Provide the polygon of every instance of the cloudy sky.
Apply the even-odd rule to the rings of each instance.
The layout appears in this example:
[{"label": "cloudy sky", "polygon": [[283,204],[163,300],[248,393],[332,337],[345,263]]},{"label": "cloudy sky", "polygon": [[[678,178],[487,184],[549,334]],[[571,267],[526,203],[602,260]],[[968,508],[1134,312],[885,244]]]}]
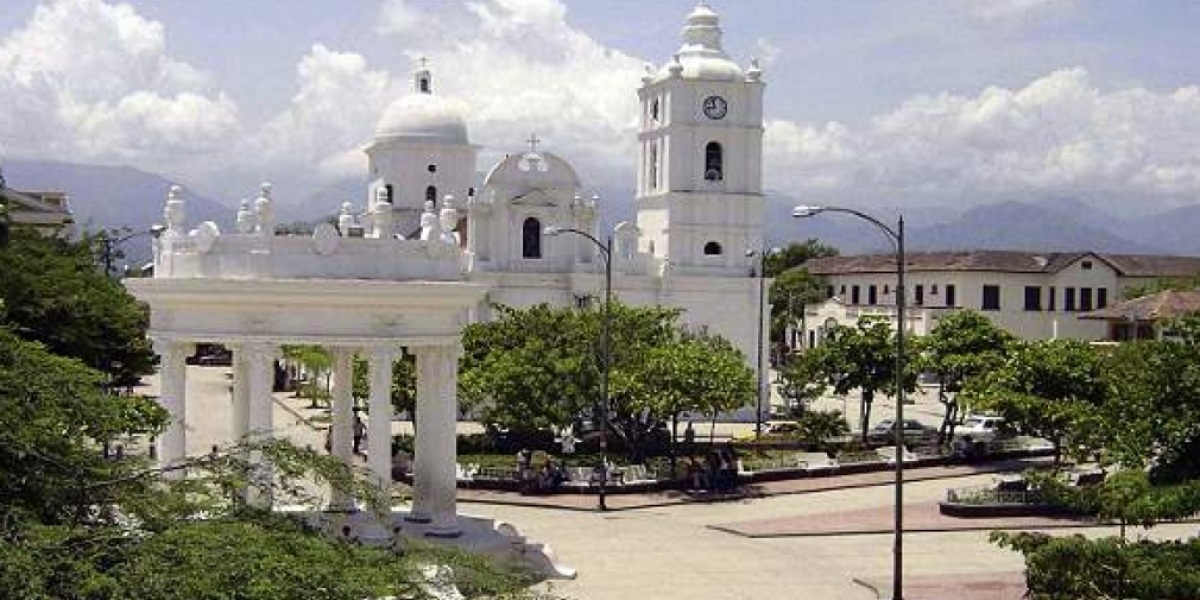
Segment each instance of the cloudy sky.
[{"label": "cloudy sky", "polygon": [[[3,0],[0,4],[0,150],[3,156],[132,165],[177,178],[228,202],[261,177],[296,197],[365,171],[360,149],[385,106],[408,89],[408,73],[416,56],[430,56],[437,89],[467,108],[473,141],[486,147],[481,167],[535,131],[597,187],[632,188],[635,90],[644,62],[663,63],[678,45],[678,31],[693,0],[513,0],[203,1]],[[1065,195],[1119,204],[1195,203],[1200,194],[1200,2],[1185,0],[710,0],[722,16],[728,51],[743,64],[756,55],[764,64],[768,86],[765,178],[769,187],[792,196],[873,205],[971,204],[990,200]]]}]

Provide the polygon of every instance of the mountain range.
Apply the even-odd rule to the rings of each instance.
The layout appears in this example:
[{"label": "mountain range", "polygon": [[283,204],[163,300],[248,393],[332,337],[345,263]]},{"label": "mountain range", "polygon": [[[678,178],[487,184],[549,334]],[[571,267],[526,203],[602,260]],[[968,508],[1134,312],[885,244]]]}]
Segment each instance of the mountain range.
[{"label": "mountain range", "polygon": [[[949,207],[863,208],[890,224],[902,211],[906,219],[906,243],[910,250],[1008,249],[1046,251],[1093,250],[1098,252],[1200,255],[1200,203],[1139,215],[1117,216],[1079,198],[1049,197],[996,202],[963,208]],[[85,229],[120,228],[142,231],[160,221],[166,192],[174,182],[163,176],[124,166],[104,166],[47,161],[8,160],[2,165],[9,186],[16,189],[54,189],[67,191],[78,223]],[[802,202],[783,194],[768,193],[766,237],[773,246],[814,237],[849,254],[890,251],[890,242],[866,222],[833,214],[801,220],[791,218],[791,207]],[[314,220],[335,214],[344,200],[360,206],[365,198],[365,181],[351,178],[316,190],[297,203],[277,205],[278,221]],[[617,187],[595,189],[601,198],[601,228],[609,228],[621,221],[635,219],[633,190]],[[211,199],[185,185],[189,224],[211,219],[224,229],[232,223],[236,208]],[[149,243],[131,241],[130,260],[148,257]]]}]

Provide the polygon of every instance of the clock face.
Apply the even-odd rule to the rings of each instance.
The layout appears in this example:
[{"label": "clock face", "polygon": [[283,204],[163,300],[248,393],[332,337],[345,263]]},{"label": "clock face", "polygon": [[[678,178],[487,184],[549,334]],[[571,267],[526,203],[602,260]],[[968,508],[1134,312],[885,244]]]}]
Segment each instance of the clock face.
[{"label": "clock face", "polygon": [[703,103],[703,111],[705,115],[711,119],[718,120],[724,118],[727,112],[727,101],[721,97],[713,95],[706,98]]}]

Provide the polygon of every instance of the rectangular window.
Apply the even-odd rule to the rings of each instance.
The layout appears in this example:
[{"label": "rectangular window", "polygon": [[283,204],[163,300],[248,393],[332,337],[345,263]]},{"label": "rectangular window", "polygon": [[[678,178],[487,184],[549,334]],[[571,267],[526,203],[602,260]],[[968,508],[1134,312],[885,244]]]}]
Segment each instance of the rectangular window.
[{"label": "rectangular window", "polygon": [[1081,266],[1082,270],[1091,270],[1093,267],[1093,262],[1090,260],[1086,260],[1082,261]]},{"label": "rectangular window", "polygon": [[868,304],[873,306],[877,304],[878,300],[877,295],[877,285],[870,285],[868,288]]},{"label": "rectangular window", "polygon": [[1024,311],[1041,311],[1041,288],[1038,286],[1026,286],[1024,290]]},{"label": "rectangular window", "polygon": [[831,298],[835,296],[835,290],[834,286],[827,286],[827,297]]},{"label": "rectangular window", "polygon": [[1075,288],[1067,287],[1064,291],[1064,311],[1068,312],[1072,312],[1076,310],[1075,293],[1076,292]]},{"label": "rectangular window", "polygon": [[1092,288],[1080,288],[1080,310],[1086,312],[1092,310]]},{"label": "rectangular window", "polygon": [[919,284],[914,286],[914,305],[920,306],[924,304],[924,289],[923,285]]},{"label": "rectangular window", "polygon": [[856,305],[860,304],[860,286],[855,285],[851,287],[851,304]]},{"label": "rectangular window", "polygon": [[1056,310],[1056,288],[1052,286],[1048,288],[1048,301],[1047,310],[1052,312]]},{"label": "rectangular window", "polygon": [[1107,288],[1097,288],[1096,293],[1097,294],[1096,305],[1097,309],[1102,309],[1106,308],[1108,304],[1107,299]]},{"label": "rectangular window", "polygon": [[982,288],[982,297],[981,310],[1000,310],[1000,285],[991,285],[985,284]]},{"label": "rectangular window", "polygon": [[844,297],[848,288],[844,284],[840,286],[840,295]]},{"label": "rectangular window", "polygon": [[930,295],[934,296],[938,295],[938,285],[936,284],[931,284],[930,289]]},{"label": "rectangular window", "polygon": [[956,290],[955,285],[951,284],[947,284],[945,287],[945,307],[956,307]]}]

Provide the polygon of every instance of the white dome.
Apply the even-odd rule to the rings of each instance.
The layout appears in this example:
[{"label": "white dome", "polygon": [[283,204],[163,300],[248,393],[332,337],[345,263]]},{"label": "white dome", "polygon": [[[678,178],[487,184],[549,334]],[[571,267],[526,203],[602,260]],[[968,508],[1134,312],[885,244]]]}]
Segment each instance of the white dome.
[{"label": "white dome", "polygon": [[683,68],[681,75],[683,78],[724,81],[739,81],[744,79],[745,75],[740,66],[726,56],[715,56],[699,54],[680,54],[679,61]]},{"label": "white dome", "polygon": [[682,44],[674,59],[662,69],[661,76],[668,77],[672,75],[672,67],[678,62],[676,69],[683,78],[723,81],[739,81],[746,78],[742,68],[726,54],[721,45],[722,34],[717,13],[707,6],[700,4],[687,16],[682,33]]},{"label": "white dome", "polygon": [[469,141],[468,133],[465,121],[452,104],[428,93],[417,93],[400,98],[386,108],[376,127],[375,134],[376,141],[398,140],[467,145]]}]

